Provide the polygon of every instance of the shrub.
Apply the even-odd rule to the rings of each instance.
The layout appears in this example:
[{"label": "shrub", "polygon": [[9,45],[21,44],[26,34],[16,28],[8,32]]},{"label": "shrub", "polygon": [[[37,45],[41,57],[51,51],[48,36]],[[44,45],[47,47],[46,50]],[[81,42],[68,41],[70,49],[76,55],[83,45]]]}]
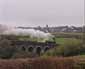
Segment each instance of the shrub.
[{"label": "shrub", "polygon": [[12,58],[13,54],[14,55],[16,51],[17,50],[13,48],[15,47],[11,48],[12,47],[8,48],[0,48],[0,58],[4,59],[8,59]]},{"label": "shrub", "polygon": [[15,47],[13,46],[11,46],[11,44],[9,40],[5,39],[3,39],[2,41],[1,39],[0,46],[0,58],[7,59],[11,58],[14,54],[16,51]]}]

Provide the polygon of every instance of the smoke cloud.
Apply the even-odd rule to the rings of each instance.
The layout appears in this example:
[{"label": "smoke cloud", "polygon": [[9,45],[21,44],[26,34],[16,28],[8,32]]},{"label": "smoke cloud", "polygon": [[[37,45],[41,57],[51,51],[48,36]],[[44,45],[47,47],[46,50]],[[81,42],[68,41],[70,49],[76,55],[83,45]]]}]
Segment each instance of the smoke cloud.
[{"label": "smoke cloud", "polygon": [[47,40],[48,39],[52,38],[53,37],[50,33],[46,33],[38,30],[30,29],[21,29],[13,27],[3,26],[2,25],[2,29],[4,29],[2,33],[1,31],[1,34],[10,35],[14,35],[27,36],[29,35],[30,37],[43,38]]}]

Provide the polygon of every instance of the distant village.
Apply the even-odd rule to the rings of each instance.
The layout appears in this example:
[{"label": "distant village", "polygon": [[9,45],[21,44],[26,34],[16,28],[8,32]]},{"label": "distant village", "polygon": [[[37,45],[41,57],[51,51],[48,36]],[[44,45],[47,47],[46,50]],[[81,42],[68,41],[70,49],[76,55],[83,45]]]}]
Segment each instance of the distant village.
[{"label": "distant village", "polygon": [[46,27],[36,26],[38,27],[20,27],[22,26],[16,28],[27,29],[32,29],[39,30],[45,32],[53,33],[60,32],[74,32],[78,33],[85,32],[85,26],[81,27],[69,26],[61,26],[53,27],[49,27],[47,24]]}]

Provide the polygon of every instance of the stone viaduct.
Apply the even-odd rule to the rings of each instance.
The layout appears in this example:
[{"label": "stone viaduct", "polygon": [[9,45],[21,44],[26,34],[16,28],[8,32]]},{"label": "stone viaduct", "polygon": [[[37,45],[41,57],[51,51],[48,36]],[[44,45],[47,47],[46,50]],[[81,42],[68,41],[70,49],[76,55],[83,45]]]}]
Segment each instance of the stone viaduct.
[{"label": "stone viaduct", "polygon": [[48,41],[44,42],[40,42],[28,41],[13,41],[13,45],[15,45],[18,50],[28,52],[35,53],[39,55],[42,53],[46,52],[47,50],[55,47],[56,46],[58,45],[54,42]]}]

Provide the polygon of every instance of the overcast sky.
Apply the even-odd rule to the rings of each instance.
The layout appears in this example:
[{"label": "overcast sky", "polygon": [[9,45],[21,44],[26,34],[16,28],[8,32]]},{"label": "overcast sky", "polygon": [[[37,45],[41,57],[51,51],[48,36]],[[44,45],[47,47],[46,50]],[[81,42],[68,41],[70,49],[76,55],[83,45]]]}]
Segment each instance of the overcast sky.
[{"label": "overcast sky", "polygon": [[55,26],[68,25],[72,25],[79,26],[83,25],[84,9],[84,0],[0,0],[0,24],[5,24],[14,26],[18,25],[17,26],[40,26],[38,25],[43,26],[45,26],[47,24],[50,26]]}]

